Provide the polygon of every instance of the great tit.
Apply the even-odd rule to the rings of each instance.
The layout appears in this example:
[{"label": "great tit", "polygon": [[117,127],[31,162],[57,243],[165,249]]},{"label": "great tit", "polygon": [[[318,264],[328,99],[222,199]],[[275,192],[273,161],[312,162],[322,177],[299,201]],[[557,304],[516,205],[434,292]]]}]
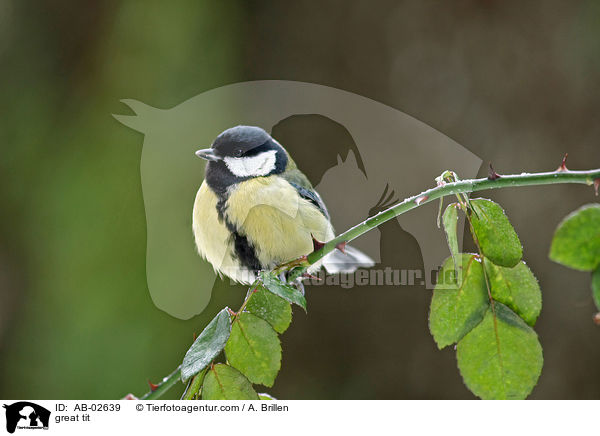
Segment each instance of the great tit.
[{"label": "great tit", "polygon": [[[205,170],[205,178],[197,193],[193,209],[193,230],[198,253],[210,262],[217,273],[240,283],[248,284],[254,281],[258,271],[272,268],[285,262],[296,259],[313,251],[313,240],[326,241],[334,239],[334,231],[326,206],[307,178],[298,168],[287,151],[262,128],[251,126],[236,126],[223,131],[213,142],[211,148],[199,150],[195,155],[208,161]],[[313,273],[323,265],[328,273],[352,272],[361,267],[371,267],[374,263],[367,255],[347,245],[343,253],[336,249],[308,270]]]}]

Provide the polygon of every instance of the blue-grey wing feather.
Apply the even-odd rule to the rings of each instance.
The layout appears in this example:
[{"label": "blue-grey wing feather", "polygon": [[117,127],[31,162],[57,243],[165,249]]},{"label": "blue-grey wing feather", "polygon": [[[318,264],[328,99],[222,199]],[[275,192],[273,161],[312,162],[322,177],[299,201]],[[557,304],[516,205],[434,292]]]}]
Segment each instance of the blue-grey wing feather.
[{"label": "blue-grey wing feather", "polygon": [[321,212],[328,220],[330,220],[330,216],[324,203],[319,194],[315,191],[311,189],[307,188],[288,180],[288,183],[293,186],[301,197],[306,199],[313,203]]}]

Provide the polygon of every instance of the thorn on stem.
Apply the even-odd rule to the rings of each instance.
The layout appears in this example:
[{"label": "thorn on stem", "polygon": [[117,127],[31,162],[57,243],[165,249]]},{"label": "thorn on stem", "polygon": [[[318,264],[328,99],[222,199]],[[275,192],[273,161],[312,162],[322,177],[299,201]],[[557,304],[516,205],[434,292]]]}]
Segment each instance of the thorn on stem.
[{"label": "thorn on stem", "polygon": [[501,176],[497,173],[493,167],[491,161],[489,164],[488,180],[495,180],[501,178]]},{"label": "thorn on stem", "polygon": [[197,333],[195,332],[193,332],[193,342],[195,342],[197,338]]},{"label": "thorn on stem", "polygon": [[428,195],[423,195],[425,196],[421,196],[415,199],[415,203],[418,205],[419,205],[426,201],[429,197]]},{"label": "thorn on stem", "polygon": [[566,166],[566,162],[568,157],[568,153],[565,153],[564,157],[563,157],[561,165],[558,167],[557,171],[561,172],[565,172],[569,170],[568,169]]},{"label": "thorn on stem", "polygon": [[227,308],[228,311],[231,316],[235,316],[238,314],[232,310],[233,309]]},{"label": "thorn on stem", "polygon": [[600,182],[600,178],[598,178],[594,180],[594,185],[595,195],[598,196],[599,194]]},{"label": "thorn on stem", "polygon": [[315,280],[320,281],[322,281],[322,278],[319,277],[308,273],[303,273],[302,276],[303,278]]},{"label": "thorn on stem", "polygon": [[148,383],[152,392],[154,392],[159,386],[158,384],[154,384],[149,380],[148,379]]},{"label": "thorn on stem", "polygon": [[313,243],[313,247],[314,251],[317,251],[324,247],[325,244],[323,242],[319,241],[311,234],[312,239]]},{"label": "thorn on stem", "polygon": [[595,324],[600,326],[600,312],[594,315],[593,320]]},{"label": "thorn on stem", "polygon": [[336,243],[336,248],[344,254],[346,254],[345,249],[347,243],[348,242],[344,241],[337,244]]}]

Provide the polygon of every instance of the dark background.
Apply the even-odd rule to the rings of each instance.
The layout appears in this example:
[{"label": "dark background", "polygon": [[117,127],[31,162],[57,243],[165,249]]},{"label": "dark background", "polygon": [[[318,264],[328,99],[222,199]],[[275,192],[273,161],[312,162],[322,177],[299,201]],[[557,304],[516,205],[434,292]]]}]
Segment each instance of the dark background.
[{"label": "dark background", "polygon": [[[156,382],[178,365],[193,337],[222,306],[239,307],[245,290],[221,285],[203,315],[184,322],[157,310],[150,299],[145,278],[145,220],[139,169],[143,136],[119,124],[109,114],[125,112],[118,100],[131,97],[167,109],[201,92],[230,83],[259,79],[298,80],[336,87],[372,98],[413,116],[445,134],[503,172],[538,171],[556,169],[564,153],[569,152],[569,168],[580,169],[600,166],[600,3],[545,1],[381,1],[279,2],[117,1],[93,2],[0,0],[0,398],[110,399],[147,391],[146,379]],[[270,393],[281,399],[474,398],[462,384],[452,349],[438,351],[426,328],[430,292],[419,287],[323,288],[308,289],[309,314],[296,311],[293,325],[282,337],[284,355],[281,373]],[[549,262],[547,255],[553,230],[567,213],[596,199],[589,187],[564,185],[483,193],[504,205],[523,242],[526,261],[538,277],[543,291],[543,309],[536,328],[544,349],[545,365],[532,399],[600,398],[600,329],[592,323],[593,306],[588,274],[575,272]],[[382,226],[382,264],[403,268],[422,267],[418,243],[394,222]],[[281,131],[292,141],[295,128],[329,136],[327,124],[308,119]],[[308,150],[318,159],[318,145]]]}]

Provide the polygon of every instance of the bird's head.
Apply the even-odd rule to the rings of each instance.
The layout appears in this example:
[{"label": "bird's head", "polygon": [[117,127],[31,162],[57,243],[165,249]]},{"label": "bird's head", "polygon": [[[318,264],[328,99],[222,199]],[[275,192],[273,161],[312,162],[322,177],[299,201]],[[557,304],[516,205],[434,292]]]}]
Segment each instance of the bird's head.
[{"label": "bird's head", "polygon": [[219,134],[210,148],[196,151],[196,155],[208,161],[205,178],[210,187],[218,191],[224,190],[231,185],[250,178],[267,176],[285,171],[288,159],[285,149],[266,132],[262,128],[251,126],[237,126],[228,129]]}]

